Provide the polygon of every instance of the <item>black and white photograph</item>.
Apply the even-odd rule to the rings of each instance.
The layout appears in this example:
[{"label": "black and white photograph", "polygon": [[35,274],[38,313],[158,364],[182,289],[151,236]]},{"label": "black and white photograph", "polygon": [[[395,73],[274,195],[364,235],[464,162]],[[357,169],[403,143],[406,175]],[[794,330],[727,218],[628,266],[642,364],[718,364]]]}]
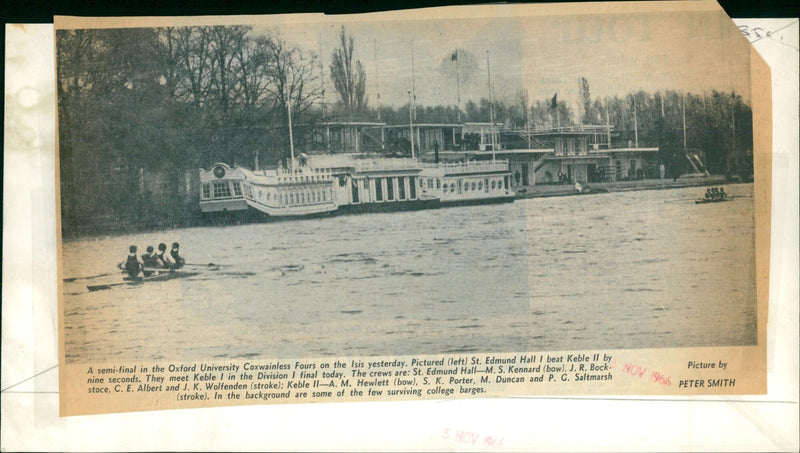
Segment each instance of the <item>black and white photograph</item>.
[{"label": "black and white photograph", "polygon": [[56,37],[62,353],[65,364],[175,362],[226,363],[340,359],[356,368],[356,358],[565,351],[758,346],[754,195],[754,132],[750,44],[722,9],[626,10],[580,15],[494,6],[475,14],[457,8],[362,15],[179,20],[137,25],[57,26]]},{"label": "black and white photograph", "polygon": [[797,216],[797,17],[775,19],[762,3],[742,11],[712,0],[435,6],[418,3],[188,3],[43,4],[10,0],[6,5],[3,210],[2,449],[11,451],[308,450],[512,451],[747,450],[796,451],[798,443]]}]

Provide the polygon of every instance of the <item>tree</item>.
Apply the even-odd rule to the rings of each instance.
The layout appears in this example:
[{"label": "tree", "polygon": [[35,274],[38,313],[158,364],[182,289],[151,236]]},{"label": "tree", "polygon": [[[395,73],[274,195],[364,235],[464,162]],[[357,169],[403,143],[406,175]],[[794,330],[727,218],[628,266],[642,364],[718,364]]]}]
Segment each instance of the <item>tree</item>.
[{"label": "tree", "polygon": [[[296,125],[300,120],[322,96],[322,88],[318,78],[316,58],[313,54],[309,56],[305,55],[301,49],[286,42],[278,36],[270,36],[263,39],[259,44],[264,47],[269,64],[266,74],[268,80],[265,89],[268,94],[273,114],[280,118],[283,125],[288,125],[289,109],[291,109],[292,125]],[[285,138],[284,142],[288,142],[288,129]],[[285,149],[283,157],[288,154],[288,148]]]},{"label": "tree", "polygon": [[514,119],[516,123],[521,123],[522,128],[526,129],[530,127],[530,123],[529,112],[530,114],[529,105],[530,101],[528,91],[527,89],[521,89],[517,91],[517,103],[516,107],[520,110],[517,114]]},{"label": "tree", "polygon": [[229,112],[238,101],[240,76],[243,62],[239,57],[243,55],[243,51],[248,47],[249,41],[246,35],[253,28],[245,26],[214,26],[206,29],[210,37],[210,57],[211,67],[210,90],[217,108],[217,112],[222,122],[229,120]]},{"label": "tree", "polygon": [[572,109],[562,100],[558,100],[557,94],[551,98],[543,100],[537,100],[531,105],[529,111],[531,126],[534,129],[548,129],[554,127],[569,126],[574,124]]},{"label": "tree", "polygon": [[593,114],[592,109],[592,105],[589,85],[588,80],[584,77],[580,77],[580,89],[583,106],[584,110],[582,120],[582,124],[593,124],[596,120]]},{"label": "tree", "polygon": [[360,60],[353,61],[354,38],[346,35],[344,25],[340,32],[340,47],[335,50],[332,55],[332,62],[330,66],[331,75],[334,85],[344,107],[348,113],[353,114],[363,111],[366,107],[367,100],[366,93],[366,73]]},{"label": "tree", "polygon": [[[155,29],[125,29],[60,31],[57,36],[58,55],[59,135],[61,162],[61,193],[64,212],[63,230],[68,233],[89,227],[100,219],[115,224],[136,218],[153,209],[147,198],[141,175],[146,171],[164,171],[173,169],[186,157],[175,152],[182,149],[177,141],[179,137],[178,128],[165,126],[171,123],[173,102],[164,84],[165,70],[160,59],[151,57],[160,53],[160,42]],[[172,204],[171,213],[178,209],[178,205]]]},{"label": "tree", "polygon": [[167,29],[164,33],[164,41],[169,47],[174,49],[174,57],[169,56],[169,60],[175,61],[177,67],[175,71],[175,80],[168,81],[168,85],[174,85],[174,94],[177,100],[192,103],[198,110],[207,106],[209,97],[211,80],[210,33],[207,27],[182,27],[175,29]]},{"label": "tree", "polygon": [[[478,66],[475,56],[470,52],[464,49],[457,48],[449,52],[441,60],[438,70],[442,76],[454,89],[455,98],[457,102],[459,109],[461,109],[461,87],[467,85],[470,81]],[[460,119],[460,111],[457,112]]]}]

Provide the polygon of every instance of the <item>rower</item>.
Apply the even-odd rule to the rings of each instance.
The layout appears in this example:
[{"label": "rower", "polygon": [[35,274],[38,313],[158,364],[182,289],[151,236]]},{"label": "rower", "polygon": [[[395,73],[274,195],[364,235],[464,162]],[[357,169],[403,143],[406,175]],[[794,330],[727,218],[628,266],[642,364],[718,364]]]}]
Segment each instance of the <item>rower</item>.
[{"label": "rower", "polygon": [[170,252],[170,256],[175,264],[175,268],[181,268],[185,263],[185,259],[179,255],[179,243],[174,242]]},{"label": "rower", "polygon": [[158,246],[158,251],[157,256],[160,262],[161,267],[165,269],[174,269],[174,263],[172,259],[168,253],[166,253],[167,247],[165,243],[160,243]]},{"label": "rower", "polygon": [[[162,267],[162,265],[159,261],[158,255],[154,251],[154,246],[147,246],[147,253],[143,254],[141,258],[145,268],[150,269],[154,269]],[[145,276],[150,276],[153,272],[153,270],[145,270],[143,272]]]},{"label": "rower", "polygon": [[137,255],[137,248],[134,244],[129,247],[129,254],[126,260],[124,265],[124,269],[132,279],[136,278],[143,269],[144,265]]},{"label": "rower", "polygon": [[709,188],[707,188],[707,190],[705,194],[705,199],[707,200],[712,198],[711,189]]},{"label": "rower", "polygon": [[721,186],[719,194],[722,199],[727,198],[728,195],[727,194],[724,190]]}]

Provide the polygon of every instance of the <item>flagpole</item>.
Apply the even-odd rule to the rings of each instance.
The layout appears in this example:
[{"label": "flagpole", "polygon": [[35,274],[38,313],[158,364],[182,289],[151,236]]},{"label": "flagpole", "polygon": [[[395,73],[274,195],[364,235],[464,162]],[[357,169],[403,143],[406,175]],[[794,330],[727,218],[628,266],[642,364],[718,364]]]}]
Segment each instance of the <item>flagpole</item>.
[{"label": "flagpole", "polygon": [[412,105],[412,96],[411,91],[408,92],[409,100],[409,121],[410,135],[411,153],[411,157],[414,158],[414,139],[413,120],[411,107]]},{"label": "flagpole", "polygon": [[[415,66],[414,43],[412,39],[411,49],[412,67],[412,84],[411,99],[412,105],[411,109],[413,112],[413,119],[416,120],[416,103],[415,80]],[[414,142],[412,138],[412,159],[414,156]],[[421,146],[420,140],[418,136],[417,146]],[[413,126],[412,128],[412,136],[413,134]],[[419,129],[417,129],[417,133],[419,133]]]},{"label": "flagpole", "polygon": [[[318,58],[320,75],[321,93],[320,104],[323,124],[326,123],[326,106],[325,75],[323,67],[322,54],[322,40],[320,34],[318,34],[319,52],[319,60]],[[331,149],[330,140],[330,126],[326,124],[325,127],[326,134],[325,135],[325,148],[329,153]]]},{"label": "flagpole", "polygon": [[531,149],[530,125],[530,118],[528,102],[528,90],[524,88],[524,92],[525,98],[524,97],[525,121],[525,125],[527,140],[528,149]]},{"label": "flagpole", "polygon": [[491,74],[489,60],[489,52],[488,49],[486,53],[487,57],[487,65],[488,83],[489,91],[490,113],[490,118],[491,124],[490,128],[492,148],[492,160],[495,161],[495,143],[496,139],[495,134],[495,129],[493,107],[493,97],[491,79]]},{"label": "flagpole", "polygon": [[287,107],[289,127],[290,151],[290,155],[291,159],[290,164],[290,169],[293,169],[295,156],[294,157],[293,138],[292,126],[291,105],[291,98],[287,103]]},{"label": "flagpole", "polygon": [[609,105],[609,101],[610,100],[606,99],[606,123],[608,148],[611,149],[611,129],[610,120]]},{"label": "flagpole", "polygon": [[416,117],[415,106],[416,95],[415,88],[415,66],[414,49],[414,45],[413,40],[411,46],[412,78],[412,87],[411,91],[412,95],[412,101],[414,101],[414,117]]},{"label": "flagpole", "polygon": [[325,76],[323,68],[322,53],[322,41],[319,32],[317,37],[319,45],[319,59],[318,59],[320,75],[321,93],[321,99],[320,101],[323,121],[325,121]]},{"label": "flagpole", "polygon": [[457,107],[458,123],[461,124],[461,117],[460,104],[461,106],[460,97],[460,74],[458,54],[458,50],[457,48],[454,54],[454,58],[456,62],[457,76]]},{"label": "flagpole", "polygon": [[374,39],[374,53],[375,75],[376,102],[377,106],[377,118],[379,122],[381,121],[380,106],[380,94],[378,76],[377,52],[377,41],[378,40]]},{"label": "flagpole", "polygon": [[683,93],[681,94],[682,106],[682,112],[683,134],[683,142],[684,150],[685,152],[687,147],[686,126],[685,105],[685,97]]}]

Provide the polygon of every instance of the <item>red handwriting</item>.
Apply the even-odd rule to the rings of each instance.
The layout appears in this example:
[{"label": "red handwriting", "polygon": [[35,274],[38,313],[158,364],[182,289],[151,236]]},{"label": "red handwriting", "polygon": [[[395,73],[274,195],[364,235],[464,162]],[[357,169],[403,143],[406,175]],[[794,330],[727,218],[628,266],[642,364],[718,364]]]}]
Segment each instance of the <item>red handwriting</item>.
[{"label": "red handwriting", "polygon": [[[638,378],[642,378],[647,371],[647,369],[639,365],[627,363],[623,367],[623,372],[631,375]],[[667,386],[671,386],[671,378],[657,371],[651,371],[650,376],[649,374],[651,380],[656,383]]]},{"label": "red handwriting", "polygon": [[669,376],[665,376],[660,373],[656,371],[655,371],[651,373],[651,378],[654,382],[667,386],[671,386],[671,380]]},{"label": "red handwriting", "polygon": [[503,448],[504,438],[485,435],[478,432],[459,430],[452,430],[448,428],[445,428],[442,433],[442,439],[449,439],[457,443],[461,444],[486,447],[495,448]]},{"label": "red handwriting", "polygon": [[623,367],[624,372],[640,378],[643,376],[647,369],[638,365],[634,365],[627,363]]}]

